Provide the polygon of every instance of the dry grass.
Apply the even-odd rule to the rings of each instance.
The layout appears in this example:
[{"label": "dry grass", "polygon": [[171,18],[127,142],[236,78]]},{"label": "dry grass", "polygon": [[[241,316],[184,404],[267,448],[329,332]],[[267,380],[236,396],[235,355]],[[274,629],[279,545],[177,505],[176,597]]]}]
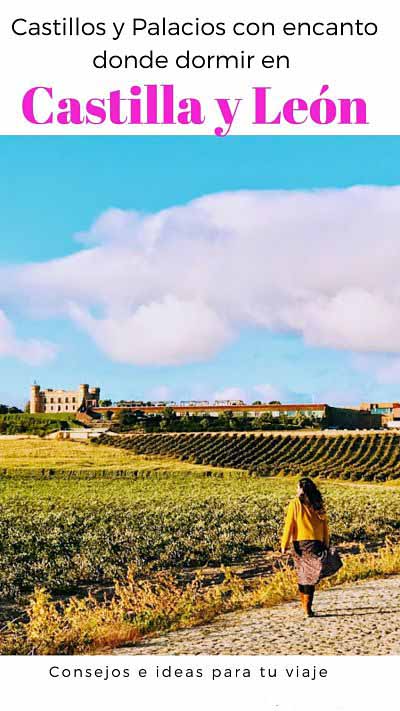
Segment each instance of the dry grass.
[{"label": "dry grass", "polygon": [[[158,632],[199,625],[210,621],[220,613],[255,607],[269,607],[294,599],[297,595],[297,586],[295,572],[285,564],[280,571],[265,579],[255,579],[250,588],[227,570],[223,584],[202,589],[200,577],[183,588],[178,586],[171,575],[159,573],[148,579],[139,579],[134,568],[130,568],[126,581],[116,584],[113,600],[100,602],[90,596],[82,600],[74,598],[64,603],[54,603],[43,589],[36,589],[27,611],[29,621],[24,624],[10,624],[0,640],[0,653],[5,654],[79,654],[106,651],[114,647],[136,642],[147,635]],[[347,557],[343,567],[335,577],[325,581],[320,587],[326,588],[369,577],[384,577],[400,573],[400,545],[392,547],[387,546],[376,553],[364,553]]]},{"label": "dry grass", "polygon": [[148,457],[138,456],[123,449],[89,443],[64,440],[42,440],[38,439],[8,440],[2,439],[0,443],[0,469],[14,470],[19,472],[37,470],[44,468],[62,471],[89,471],[107,470],[111,472],[122,470],[142,472],[156,472],[160,470],[164,472],[183,472],[189,470],[193,472],[212,471],[221,469],[208,466],[191,464],[160,457]]}]

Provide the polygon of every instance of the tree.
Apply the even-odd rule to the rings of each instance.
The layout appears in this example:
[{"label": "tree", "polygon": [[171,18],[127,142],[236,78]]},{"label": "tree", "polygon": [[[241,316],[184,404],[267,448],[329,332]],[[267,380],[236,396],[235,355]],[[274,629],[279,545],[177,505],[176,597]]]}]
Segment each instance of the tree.
[{"label": "tree", "polygon": [[293,419],[294,424],[299,427],[303,427],[305,425],[306,419],[307,419],[303,413],[299,412],[298,411]]},{"label": "tree", "polygon": [[143,420],[143,424],[146,432],[156,432],[160,430],[160,426],[162,421],[161,415],[157,414],[156,415],[152,414],[153,415],[148,416]]},{"label": "tree", "polygon": [[184,431],[188,431],[193,430],[195,429],[196,421],[197,418],[191,416],[187,413],[180,418],[180,428]]},{"label": "tree", "polygon": [[259,400],[257,400],[253,402],[252,405],[262,405],[262,402]]},{"label": "tree", "polygon": [[112,405],[112,401],[109,399],[99,400],[99,406],[104,407],[111,407]]},{"label": "tree", "polygon": [[175,423],[177,419],[177,415],[173,408],[169,407],[165,407],[162,412],[162,417],[166,424],[168,426]]},{"label": "tree", "polygon": [[250,422],[247,411],[243,411],[245,412],[239,414],[233,417],[230,424],[232,429],[236,429],[242,431],[247,431],[250,427]]},{"label": "tree", "polygon": [[257,429],[265,429],[267,430],[271,428],[272,420],[272,413],[270,412],[266,412],[256,419],[254,423],[254,428]]},{"label": "tree", "polygon": [[289,420],[288,416],[284,414],[280,414],[279,418],[278,419],[280,426],[284,427],[285,428],[288,426]]},{"label": "tree", "polygon": [[204,416],[204,417],[200,419],[199,425],[202,430],[206,431],[210,429],[214,429],[210,426],[210,418],[206,416]]},{"label": "tree", "polygon": [[0,404],[0,414],[22,414],[22,410],[18,408],[15,406],[9,406],[2,404]]},{"label": "tree", "polygon": [[232,411],[225,411],[223,412],[218,414],[218,429],[221,430],[230,430],[231,428],[231,422],[233,418],[233,414]]},{"label": "tree", "polygon": [[122,430],[126,430],[133,429],[139,425],[145,416],[143,412],[139,410],[133,411],[125,409],[117,413],[113,419],[116,426]]},{"label": "tree", "polygon": [[268,403],[270,405],[279,405],[283,404],[281,402],[277,400],[273,400]]}]

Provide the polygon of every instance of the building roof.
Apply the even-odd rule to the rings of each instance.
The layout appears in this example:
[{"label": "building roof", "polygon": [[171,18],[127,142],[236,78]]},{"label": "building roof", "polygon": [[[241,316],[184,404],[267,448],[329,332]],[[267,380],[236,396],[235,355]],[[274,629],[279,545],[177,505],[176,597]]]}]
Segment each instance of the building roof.
[{"label": "building roof", "polygon": [[[278,411],[282,412],[291,411],[313,411],[317,410],[324,411],[328,408],[326,404],[290,404],[272,405],[268,404],[254,405],[247,404],[243,405],[193,405],[189,406],[175,405],[169,405],[168,407],[178,413],[184,413],[189,412],[194,413],[203,413],[208,411],[217,412],[224,412],[228,411],[237,412],[257,412]],[[93,409],[96,411],[114,411],[131,410],[135,411],[139,410],[145,413],[151,413],[162,412],[166,406],[145,406],[136,405],[134,406],[123,406],[97,407]]]}]

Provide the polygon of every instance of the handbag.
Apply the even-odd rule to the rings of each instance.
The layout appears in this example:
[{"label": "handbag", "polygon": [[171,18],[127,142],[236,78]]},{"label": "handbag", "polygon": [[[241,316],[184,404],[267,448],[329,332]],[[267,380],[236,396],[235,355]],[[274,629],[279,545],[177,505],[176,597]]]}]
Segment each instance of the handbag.
[{"label": "handbag", "polygon": [[327,547],[327,548],[322,557],[322,564],[321,568],[320,579],[334,575],[344,565],[338,551],[335,547]]}]

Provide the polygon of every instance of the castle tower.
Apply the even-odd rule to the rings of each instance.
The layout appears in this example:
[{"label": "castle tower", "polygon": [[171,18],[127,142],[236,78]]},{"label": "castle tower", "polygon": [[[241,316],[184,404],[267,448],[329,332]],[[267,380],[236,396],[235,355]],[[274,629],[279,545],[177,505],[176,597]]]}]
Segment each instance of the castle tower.
[{"label": "castle tower", "polygon": [[95,406],[99,406],[98,405],[100,398],[100,387],[96,386],[97,387],[93,387],[89,388],[89,396],[93,403],[94,400]]},{"label": "castle tower", "polygon": [[40,413],[42,410],[40,392],[40,386],[36,384],[31,386],[30,393],[30,413],[35,414]]},{"label": "castle tower", "polygon": [[89,385],[87,384],[82,384],[79,386],[78,395],[78,407],[85,407],[89,392]]}]

